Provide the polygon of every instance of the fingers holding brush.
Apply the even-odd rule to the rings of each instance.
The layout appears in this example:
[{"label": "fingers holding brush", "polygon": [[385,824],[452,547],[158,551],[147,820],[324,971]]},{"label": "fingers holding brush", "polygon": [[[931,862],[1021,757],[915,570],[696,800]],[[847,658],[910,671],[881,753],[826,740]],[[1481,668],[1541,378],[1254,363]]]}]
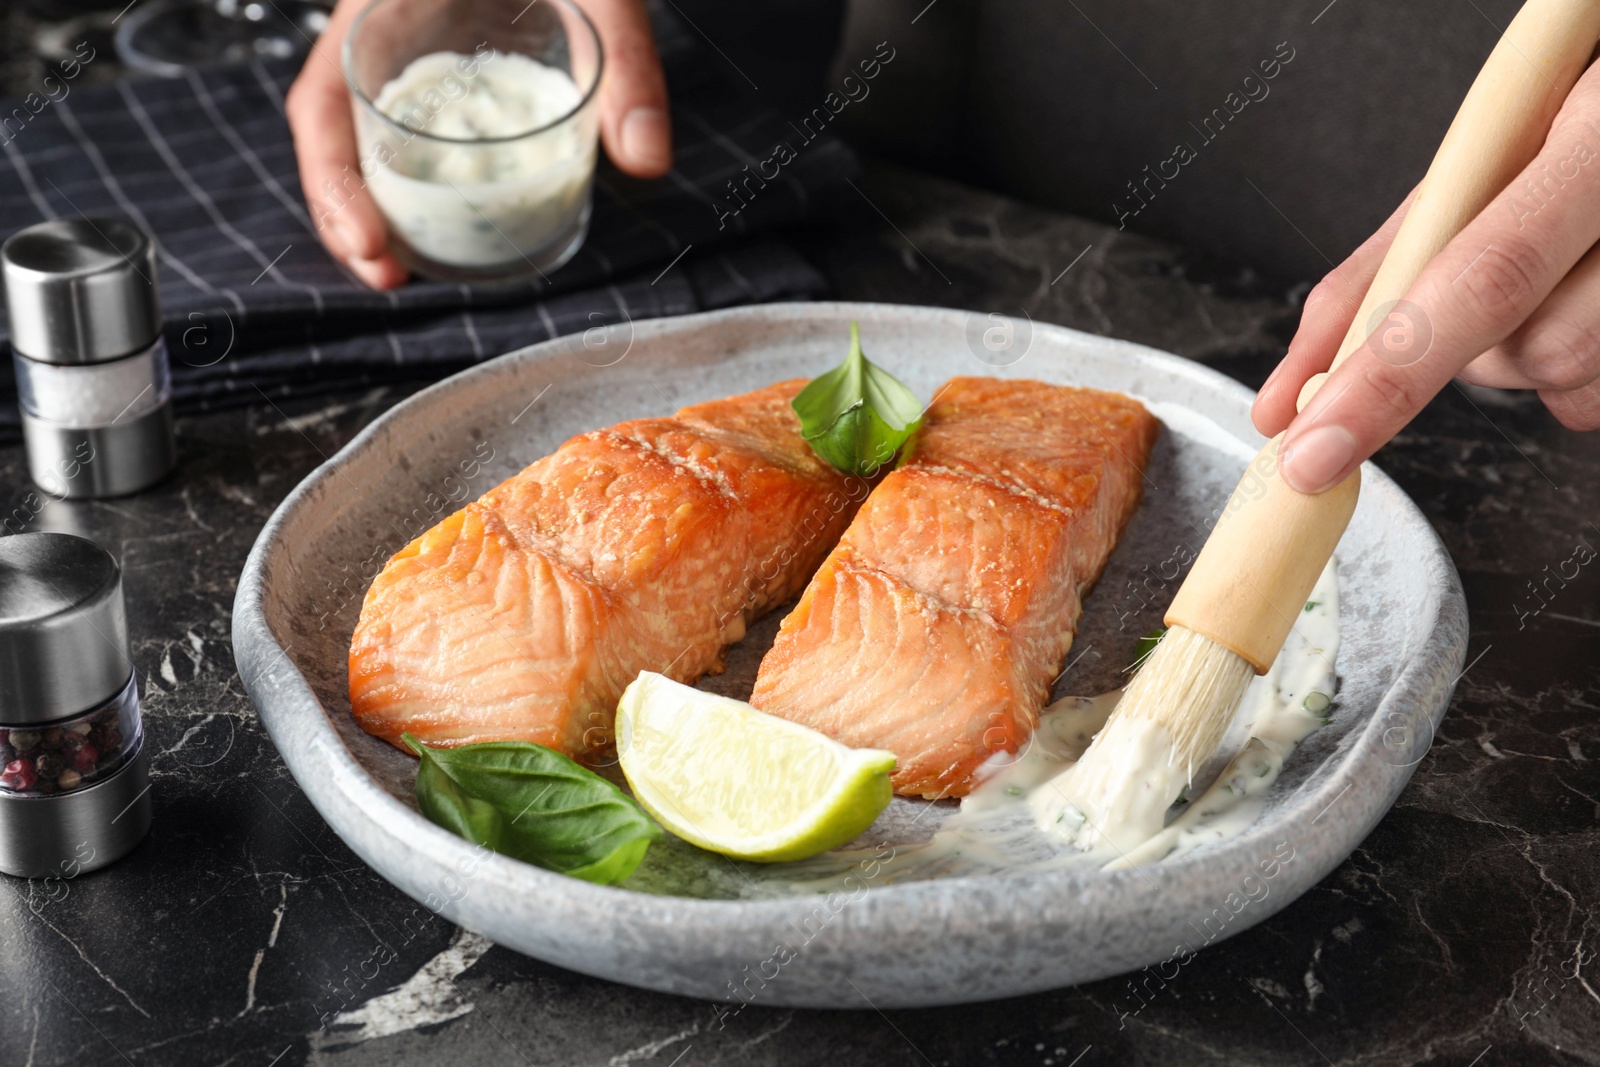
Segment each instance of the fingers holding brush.
[{"label": "fingers holding brush", "polygon": [[[1282,450],[1283,478],[1299,492],[1317,493],[1337,483],[1397,433],[1454,377],[1505,388],[1536,389],[1557,417],[1573,428],[1593,428],[1600,419],[1600,261],[1591,250],[1600,234],[1600,68],[1591,68],[1573,88],[1538,156],[1426,266],[1399,302],[1378,308],[1366,342],[1335,370],[1302,412],[1290,422]],[[1309,307],[1291,353],[1256,407],[1257,425],[1265,431],[1278,427],[1304,381],[1330,364],[1342,333],[1335,320],[1351,321],[1348,299],[1328,299],[1322,307]]]}]

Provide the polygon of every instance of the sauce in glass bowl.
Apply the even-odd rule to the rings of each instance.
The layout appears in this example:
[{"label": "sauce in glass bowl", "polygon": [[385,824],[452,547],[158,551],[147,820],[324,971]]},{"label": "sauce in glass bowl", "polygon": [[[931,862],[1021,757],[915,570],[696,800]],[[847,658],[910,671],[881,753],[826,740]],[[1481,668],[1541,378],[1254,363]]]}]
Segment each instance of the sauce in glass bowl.
[{"label": "sauce in glass bowl", "polygon": [[579,88],[566,72],[519,54],[491,52],[480,58],[440,51],[417,58],[381,89],[374,103],[379,111],[415,136],[393,136],[393,154],[373,152],[363,159],[363,171],[372,195],[389,222],[414,249],[430,259],[459,267],[488,268],[529,258],[576,235],[586,223],[596,154],[593,120],[556,124],[583,103]]}]

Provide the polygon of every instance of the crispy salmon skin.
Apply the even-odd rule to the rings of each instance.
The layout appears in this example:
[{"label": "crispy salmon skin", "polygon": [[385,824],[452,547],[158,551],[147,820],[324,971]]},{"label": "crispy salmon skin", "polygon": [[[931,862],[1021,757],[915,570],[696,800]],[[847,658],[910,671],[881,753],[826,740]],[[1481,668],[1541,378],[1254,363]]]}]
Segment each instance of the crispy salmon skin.
[{"label": "crispy salmon skin", "polygon": [[351,709],[362,728],[400,747],[403,731],[442,746],[502,740],[530,740],[578,757],[608,747],[616,702],[626,686],[645,668],[687,683],[720,668],[722,649],[743,636],[747,621],[796,595],[847,524],[868,487],[826,466],[804,441],[790,402],[805,380],[791,380],[747,394],[685,408],[670,418],[640,419],[578,436],[425,532],[392,558],[366,593],[348,657]]},{"label": "crispy salmon skin", "polygon": [[970,791],[975,770],[997,752],[1015,752],[1030,734],[1073,639],[1083,595],[1099,574],[1141,496],[1142,475],[1159,425],[1138,401],[1119,394],[1020,380],[954,378],[939,390],[909,456],[876,487],[781,626],[776,642],[761,664],[751,703],[765,711],[813,727],[853,747],[889,749],[898,757],[894,786],[898,793],[953,798]]}]

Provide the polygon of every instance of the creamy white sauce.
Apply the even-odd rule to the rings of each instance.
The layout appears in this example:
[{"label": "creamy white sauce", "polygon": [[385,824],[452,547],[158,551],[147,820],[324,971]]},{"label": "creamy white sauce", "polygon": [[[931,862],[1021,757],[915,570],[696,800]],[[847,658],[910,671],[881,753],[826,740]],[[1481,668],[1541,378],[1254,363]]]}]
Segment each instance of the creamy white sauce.
[{"label": "creamy white sauce", "polygon": [[[379,111],[415,134],[384,127],[361,111],[375,147],[363,150],[362,169],[371,193],[390,223],[418,252],[442,264],[470,268],[488,268],[535,259],[575,238],[585,224],[595,160],[597,130],[592,101],[573,115],[583,97],[568,73],[516,53],[484,52],[474,57],[439,51],[417,58],[380,90],[374,102]],[[570,114],[572,118],[548,129],[541,128]]]},{"label": "creamy white sauce", "polygon": [[[1115,828],[1087,849],[1036,825],[1035,809],[1054,789],[1053,780],[1071,768],[1110,718],[1121,690],[1094,697],[1066,697],[1047,707],[1028,745],[1018,754],[999,753],[979,772],[984,779],[926,842],[896,846],[893,858],[874,867],[873,884],[946,876],[1078,868],[1121,868],[1155,863],[1239,834],[1260,816],[1266,796],[1296,744],[1325,723],[1336,688],[1334,665],[1339,645],[1337,575],[1330,561],[1271,671],[1251,682],[1223,745],[1223,752],[1198,771],[1196,782],[1211,782],[1197,798],[1169,806],[1161,800],[1155,832],[1131,839]],[[1173,795],[1187,780],[1187,769],[1168,767],[1165,747],[1140,724],[1116,745],[1121,773],[1152,783],[1148,797]],[[839,850],[788,866],[787,877],[762,882],[761,893],[824,892],[849,887],[844,881],[875,850]],[[1146,815],[1134,812],[1125,825],[1139,825]],[[1213,781],[1208,769],[1220,763]]]},{"label": "creamy white sauce", "polygon": [[[1118,853],[1136,847],[1163,827],[1168,809],[1190,779],[1189,769],[1168,758],[1173,745],[1168,731],[1161,724],[1145,718],[1113,717],[1096,738],[1098,759],[1076,761],[1030,793],[1029,804],[1037,828],[1092,850],[1103,842]],[[1093,826],[1075,801],[1087,797],[1103,798],[1104,806]]]}]

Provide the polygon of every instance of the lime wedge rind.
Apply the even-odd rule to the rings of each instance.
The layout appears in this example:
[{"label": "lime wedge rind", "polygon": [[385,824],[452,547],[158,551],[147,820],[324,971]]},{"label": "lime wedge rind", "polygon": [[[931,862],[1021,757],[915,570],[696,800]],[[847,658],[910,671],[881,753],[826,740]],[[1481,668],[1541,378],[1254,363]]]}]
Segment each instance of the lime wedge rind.
[{"label": "lime wedge rind", "polygon": [[[803,859],[847,843],[868,829],[893,798],[888,776],[895,766],[893,754],[876,750],[862,751],[879,758],[854,769],[855,774],[842,775],[838,785],[809,808],[795,816],[795,823],[816,827],[798,842],[792,832],[778,831],[750,837],[714,837],[701,831],[692,818],[667,797],[647,787],[634,793],[640,804],[670,832],[701,848],[737,858],[760,862],[779,862]],[[857,774],[868,778],[870,786],[864,789],[855,784]]]},{"label": "lime wedge rind", "polygon": [[[854,750],[804,726],[764,714],[744,703],[697,690],[646,671],[625,691],[617,710],[617,739],[621,765],[637,800],[669,832],[703,849],[761,863],[803,859],[851,841],[870,827],[892,798],[893,753],[877,750]],[[789,766],[806,773],[785,774],[783,754],[790,754]],[[799,795],[807,798],[803,805],[791,802]],[[715,776],[709,790],[702,778]]]}]

